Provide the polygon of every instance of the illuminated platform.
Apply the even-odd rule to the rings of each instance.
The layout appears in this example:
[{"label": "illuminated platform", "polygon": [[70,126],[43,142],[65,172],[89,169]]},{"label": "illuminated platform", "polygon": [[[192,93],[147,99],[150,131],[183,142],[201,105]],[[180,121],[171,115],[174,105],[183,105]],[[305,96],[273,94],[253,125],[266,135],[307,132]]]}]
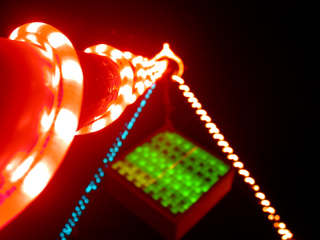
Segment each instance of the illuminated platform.
[{"label": "illuminated platform", "polygon": [[161,234],[168,239],[179,239],[211,209],[230,189],[233,181],[234,170],[225,162],[174,131],[165,128],[158,132],[113,163],[111,167],[106,170],[107,186],[108,192],[117,199]]}]

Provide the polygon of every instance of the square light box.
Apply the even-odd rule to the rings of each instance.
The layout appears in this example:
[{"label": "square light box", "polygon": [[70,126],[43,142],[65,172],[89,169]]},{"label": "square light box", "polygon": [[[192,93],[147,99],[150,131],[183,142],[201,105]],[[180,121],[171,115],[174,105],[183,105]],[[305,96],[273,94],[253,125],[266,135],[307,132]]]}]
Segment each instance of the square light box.
[{"label": "square light box", "polygon": [[122,156],[109,167],[106,172],[106,184],[108,192],[150,225],[167,239],[179,239],[211,209],[230,189],[232,184],[234,173],[233,169],[225,162],[219,159],[193,142],[187,139],[175,131],[169,130],[161,130],[128,153]]}]

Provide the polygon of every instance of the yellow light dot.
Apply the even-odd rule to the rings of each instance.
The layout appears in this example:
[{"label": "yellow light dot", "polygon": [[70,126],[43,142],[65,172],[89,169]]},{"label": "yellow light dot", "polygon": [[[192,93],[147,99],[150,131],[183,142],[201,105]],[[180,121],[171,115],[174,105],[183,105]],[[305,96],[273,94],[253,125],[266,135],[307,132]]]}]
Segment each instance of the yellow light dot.
[{"label": "yellow light dot", "polygon": [[[221,134],[217,133],[213,135],[214,140],[215,139],[224,140],[224,136]],[[233,157],[237,155],[232,154]],[[229,156],[231,156],[230,154]]]},{"label": "yellow light dot", "polygon": [[279,215],[275,215],[275,220],[278,221],[280,220],[280,216]]},{"label": "yellow light dot", "polygon": [[199,118],[203,121],[210,122],[211,120],[212,119],[208,116],[202,116]]},{"label": "yellow light dot", "polygon": [[273,220],[274,219],[274,215],[270,214],[269,213],[268,218],[269,220]]},{"label": "yellow light dot", "polygon": [[261,205],[265,206],[269,206],[270,205],[270,201],[266,200],[262,200],[261,203]]},{"label": "yellow light dot", "polygon": [[265,194],[261,193],[262,192],[257,192],[255,195],[256,197],[262,200],[265,199]]},{"label": "yellow light dot", "polygon": [[256,182],[255,181],[254,179],[250,177],[247,177],[243,180],[246,182],[250,184],[251,185],[252,185]]},{"label": "yellow light dot", "polygon": [[279,228],[285,229],[286,227],[286,223],[285,225],[282,221],[280,224],[279,222]]},{"label": "yellow light dot", "polygon": [[198,102],[197,98],[193,97],[189,97],[188,100],[188,102],[193,103]]},{"label": "yellow light dot", "polygon": [[[237,155],[233,154],[230,154],[226,157],[230,160],[232,160],[237,161],[239,159]],[[216,134],[215,133],[215,135],[216,135]]]},{"label": "yellow light dot", "polygon": [[275,209],[272,207],[268,207],[268,212],[274,214],[275,213]]},{"label": "yellow light dot", "polygon": [[199,115],[207,115],[207,112],[205,110],[201,109],[200,110],[196,110],[196,113]]},{"label": "yellow light dot", "polygon": [[224,141],[218,141],[218,145],[221,146],[228,147],[229,146],[228,142]]},{"label": "yellow light dot", "polygon": [[180,85],[179,88],[181,90],[183,90],[187,92],[191,89],[186,85]]},{"label": "yellow light dot", "polygon": [[236,161],[238,162],[234,162],[233,166],[239,168],[243,168],[243,166],[244,166],[242,162]]},{"label": "yellow light dot", "polygon": [[183,95],[186,97],[191,98],[195,95],[191,92],[184,92]]},{"label": "yellow light dot", "polygon": [[249,172],[248,171],[244,169],[240,169],[238,172],[240,173],[238,174],[248,177],[249,176]]},{"label": "yellow light dot", "polygon": [[288,233],[286,233],[286,235],[288,238],[289,239],[293,237],[293,234],[292,233],[288,231]]},{"label": "yellow light dot", "polygon": [[193,109],[194,108],[201,109],[202,105],[198,102],[196,102],[192,104]]},{"label": "yellow light dot", "polygon": [[180,84],[184,84],[184,80],[180,77],[176,75],[173,75],[172,77],[172,81],[173,80],[179,83]]},{"label": "yellow light dot", "polygon": [[259,191],[260,187],[258,185],[254,185],[253,188],[255,191]]}]

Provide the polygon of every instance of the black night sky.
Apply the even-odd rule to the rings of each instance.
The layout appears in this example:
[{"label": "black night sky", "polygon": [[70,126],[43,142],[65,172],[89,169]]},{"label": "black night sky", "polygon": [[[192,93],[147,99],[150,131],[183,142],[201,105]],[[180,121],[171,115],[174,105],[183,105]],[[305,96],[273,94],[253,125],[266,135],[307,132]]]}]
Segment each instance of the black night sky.
[{"label": "black night sky", "polygon": [[[308,49],[312,35],[313,16],[306,7],[293,2],[269,1],[227,3],[221,4],[214,1],[105,1],[98,0],[82,1],[14,1],[2,0],[0,4],[0,37],[6,37],[17,27],[26,23],[38,21],[47,23],[57,28],[69,38],[78,51],[102,42],[124,51],[128,51],[151,58],[162,49],[163,42],[169,43],[173,51],[184,61],[185,67],[184,79],[244,164],[297,239],[312,239],[314,205],[311,200],[315,197],[312,191],[315,185],[314,175],[310,172],[315,167],[316,157],[310,153],[316,142],[312,138],[315,131],[311,123],[315,116],[315,96],[312,92],[312,82],[315,78],[306,64],[311,55]],[[121,125],[131,114],[126,112],[117,123],[95,134],[76,137],[61,167],[46,189],[28,209],[0,232],[0,240],[34,239],[58,239],[59,233],[91,178],[96,166],[102,160],[114,138],[121,129]],[[236,176],[232,189],[227,196],[200,221],[183,239],[280,239],[262,211],[250,191],[240,178]],[[92,200],[70,239],[162,239],[160,235],[105,193],[101,182],[100,189],[93,194]],[[191,121],[187,131],[206,147],[216,151],[216,143],[205,137],[200,123],[189,116],[189,109],[186,104],[186,114],[181,116],[181,121]],[[155,100],[148,103],[152,106],[144,112],[151,120],[156,118],[156,97],[161,101],[161,93],[155,93]],[[132,133],[139,135],[139,129],[145,128],[145,123],[138,123]]]}]

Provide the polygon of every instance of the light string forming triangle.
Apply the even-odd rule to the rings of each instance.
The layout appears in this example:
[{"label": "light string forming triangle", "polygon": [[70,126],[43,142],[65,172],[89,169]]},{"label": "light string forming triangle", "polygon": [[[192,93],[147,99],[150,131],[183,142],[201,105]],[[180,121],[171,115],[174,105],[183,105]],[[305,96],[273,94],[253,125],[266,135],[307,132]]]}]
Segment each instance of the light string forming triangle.
[{"label": "light string forming triangle", "polygon": [[255,178],[251,177],[249,171],[244,168],[244,164],[240,161],[238,156],[233,153],[233,149],[230,147],[228,142],[224,138],[215,124],[211,120],[207,113],[202,107],[198,100],[190,90],[189,86],[187,86],[182,78],[176,75],[172,75],[172,80],[178,83],[178,88],[183,91],[183,95],[187,98],[192,107],[196,109],[196,114],[200,116],[200,120],[205,122],[205,127],[209,129],[208,131],[217,142],[218,146],[222,147],[222,152],[226,154],[229,160],[234,161],[233,164],[234,168],[238,169],[238,174],[243,178],[244,182],[250,186],[255,192],[255,198],[259,199],[262,210],[268,214],[268,219],[273,222],[273,226],[276,228],[278,233],[281,237],[281,239],[292,239],[293,235],[290,230],[286,229],[286,224],[280,221],[280,217],[276,212],[275,208],[272,207],[270,201],[266,198],[265,194],[261,191],[259,185],[255,184]]}]

